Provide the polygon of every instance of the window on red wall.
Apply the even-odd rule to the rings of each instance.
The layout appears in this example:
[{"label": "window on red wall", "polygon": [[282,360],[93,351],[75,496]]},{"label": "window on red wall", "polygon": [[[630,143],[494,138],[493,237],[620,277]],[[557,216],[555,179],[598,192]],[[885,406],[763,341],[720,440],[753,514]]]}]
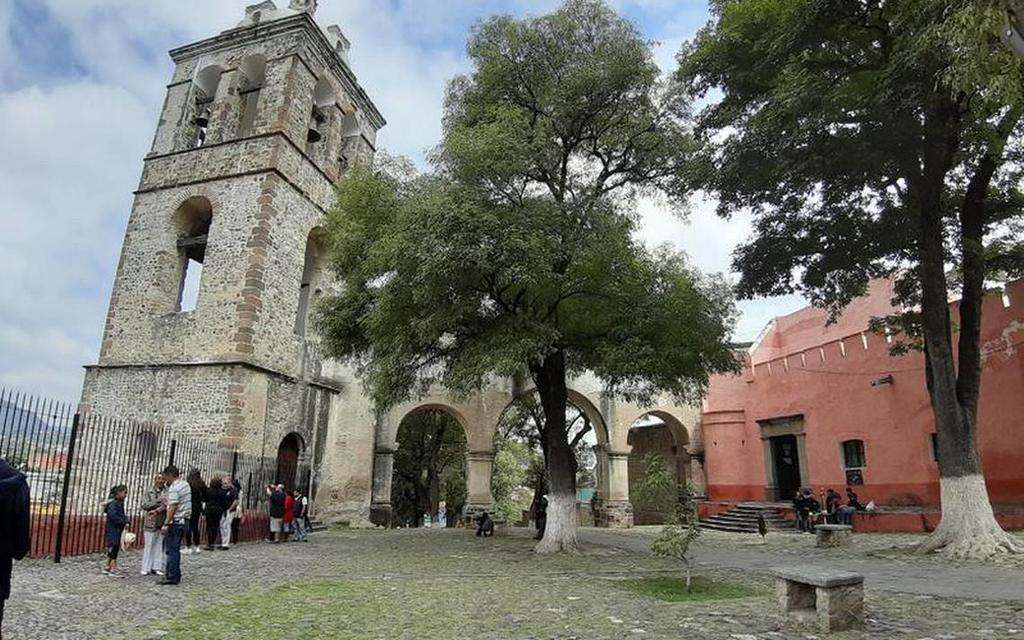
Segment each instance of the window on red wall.
[{"label": "window on red wall", "polygon": [[845,469],[859,469],[866,467],[865,450],[863,440],[847,440],[842,443],[843,461]]}]

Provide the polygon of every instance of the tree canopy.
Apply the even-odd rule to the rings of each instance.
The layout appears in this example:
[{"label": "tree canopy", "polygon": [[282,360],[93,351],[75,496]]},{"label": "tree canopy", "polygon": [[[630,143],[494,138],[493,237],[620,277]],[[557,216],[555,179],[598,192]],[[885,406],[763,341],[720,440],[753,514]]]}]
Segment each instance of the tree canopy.
[{"label": "tree canopy", "polygon": [[679,198],[679,177],[694,147],[685,123],[687,105],[676,83],[661,81],[648,43],[631,23],[597,0],[571,0],[551,14],[519,20],[501,15],[476,26],[466,47],[474,70],[451,82],[445,109],[443,141],[432,156],[434,172],[420,176],[354,169],[340,186],[337,203],[327,217],[334,269],[343,282],[343,292],[324,301],[319,323],[330,355],[356,361],[378,406],[387,406],[436,382],[457,393],[472,393],[491,376],[530,375],[541,399],[548,435],[547,470],[552,491],[543,551],[570,548],[575,544],[573,465],[565,428],[566,376],[589,369],[603,381],[610,393],[644,402],[663,392],[694,402],[713,373],[737,366],[726,344],[736,313],[725,281],[700,275],[682,255],[666,249],[650,252],[636,238],[635,195],[654,190]]},{"label": "tree canopy", "polygon": [[[886,319],[925,349],[927,382],[937,426],[943,493],[944,523],[928,546],[948,546],[953,555],[985,555],[1010,546],[997,530],[990,510],[959,518],[956,503],[977,502],[988,508],[974,437],[980,379],[981,300],[987,276],[1020,273],[1022,250],[1020,231],[1024,65],[999,41],[1004,12],[995,1],[872,0],[714,0],[712,22],[680,52],[678,77],[694,95],[712,98],[696,117],[702,159],[693,182],[717,195],[721,215],[752,211],[755,235],[734,252],[741,296],[774,295],[798,291],[835,313],[864,291],[871,277],[895,277],[899,300],[909,312]],[[961,293],[956,359],[952,350],[954,327],[946,304],[951,290]]]}]

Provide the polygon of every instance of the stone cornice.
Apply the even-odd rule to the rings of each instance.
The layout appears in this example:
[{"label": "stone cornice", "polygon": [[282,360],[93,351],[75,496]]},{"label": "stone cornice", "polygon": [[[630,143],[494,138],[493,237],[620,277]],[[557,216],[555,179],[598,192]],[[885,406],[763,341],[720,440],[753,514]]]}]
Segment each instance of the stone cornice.
[{"label": "stone cornice", "polygon": [[292,375],[258,364],[250,360],[237,358],[226,360],[214,360],[141,364],[123,363],[84,365],[86,371],[110,369],[163,369],[196,367],[239,366],[280,378],[293,383],[299,383],[303,382],[312,386],[339,393],[343,391],[342,387],[334,382],[322,379],[303,380]]}]

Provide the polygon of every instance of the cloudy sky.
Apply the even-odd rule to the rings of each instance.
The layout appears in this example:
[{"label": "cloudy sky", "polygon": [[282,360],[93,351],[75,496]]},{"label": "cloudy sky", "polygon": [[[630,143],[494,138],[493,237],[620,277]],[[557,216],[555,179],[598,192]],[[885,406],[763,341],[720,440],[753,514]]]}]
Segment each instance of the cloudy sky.
[{"label": "cloudy sky", "polygon": [[[243,14],[247,0],[0,0],[0,274],[0,385],[69,400],[77,399],[84,365],[95,362],[118,253],[132,198],[172,69],[166,50],[234,26]],[[423,152],[438,141],[443,90],[448,78],[469,68],[463,51],[467,30],[476,20],[497,12],[542,13],[557,3],[546,0],[321,0],[317,19],[323,24],[339,24],[352,42],[352,67],[389,122],[379,139],[382,146],[422,162]],[[668,241],[683,250],[706,272],[728,272],[730,251],[750,231],[746,219],[718,220],[708,203],[697,198],[686,223],[652,202],[641,203],[643,240],[653,245]],[[706,0],[616,0],[615,4],[658,44],[655,56],[665,70],[671,69],[676,51],[707,19]],[[735,339],[752,340],[770,318],[803,305],[798,298],[744,302]]]}]

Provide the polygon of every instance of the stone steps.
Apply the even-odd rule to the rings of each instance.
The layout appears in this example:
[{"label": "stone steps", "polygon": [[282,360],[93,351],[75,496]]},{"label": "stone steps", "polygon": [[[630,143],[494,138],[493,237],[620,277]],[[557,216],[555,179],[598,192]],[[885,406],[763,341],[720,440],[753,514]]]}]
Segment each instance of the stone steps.
[{"label": "stone steps", "polygon": [[310,531],[315,532],[328,530],[327,524],[322,521],[318,520],[311,520],[310,523],[311,526]]},{"label": "stone steps", "polygon": [[792,528],[791,524],[784,519],[778,509],[774,507],[752,503],[741,503],[728,511],[716,514],[700,521],[701,528],[729,532],[758,533],[758,516],[763,515],[770,531],[778,531]]}]

